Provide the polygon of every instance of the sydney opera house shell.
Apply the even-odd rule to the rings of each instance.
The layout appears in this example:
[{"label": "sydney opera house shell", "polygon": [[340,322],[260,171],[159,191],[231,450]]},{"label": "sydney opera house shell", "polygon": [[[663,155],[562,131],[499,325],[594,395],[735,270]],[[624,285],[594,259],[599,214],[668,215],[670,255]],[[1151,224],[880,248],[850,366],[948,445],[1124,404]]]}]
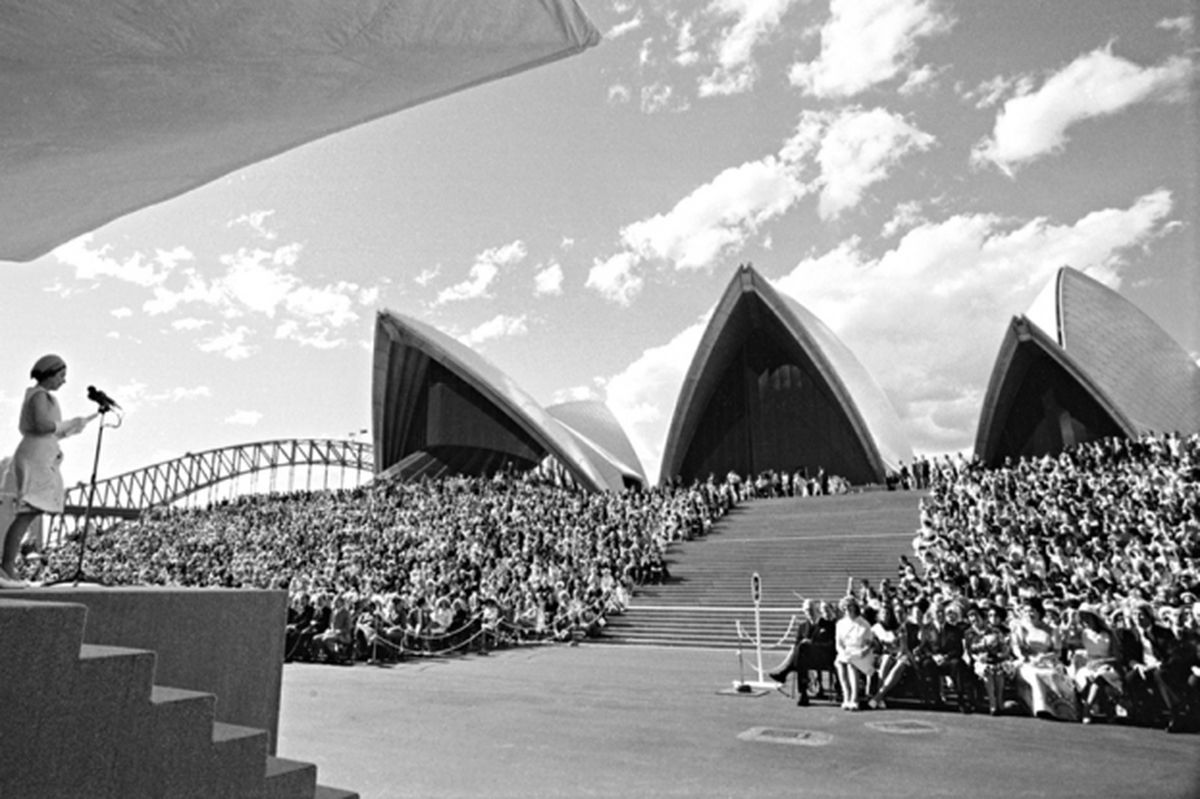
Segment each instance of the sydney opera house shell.
[{"label": "sydney opera house shell", "polygon": [[750,266],[740,266],[714,311],[682,385],[667,438],[661,472],[663,481],[705,479],[708,475],[755,474],[768,470],[837,474],[856,484],[881,483],[913,454],[892,405],[861,363],[824,323],[798,303],[778,293]]},{"label": "sydney opera house shell", "polygon": [[987,465],[996,466],[1011,457],[1055,454],[1072,445],[1109,436],[1135,437],[1147,432],[1200,431],[1200,367],[1167,332],[1120,294],[1074,269],[1061,268],[1025,314],[1013,318],[1002,341],[982,407],[976,442],[976,455]]},{"label": "sydney opera house shell", "polygon": [[417,320],[383,310],[376,319],[372,391],[375,470],[407,480],[448,475],[491,475],[498,472],[527,471],[552,462],[579,486],[592,491],[615,490],[645,483],[644,472],[627,437],[607,407],[598,402],[571,402],[545,409],[495,366],[457,340]]}]

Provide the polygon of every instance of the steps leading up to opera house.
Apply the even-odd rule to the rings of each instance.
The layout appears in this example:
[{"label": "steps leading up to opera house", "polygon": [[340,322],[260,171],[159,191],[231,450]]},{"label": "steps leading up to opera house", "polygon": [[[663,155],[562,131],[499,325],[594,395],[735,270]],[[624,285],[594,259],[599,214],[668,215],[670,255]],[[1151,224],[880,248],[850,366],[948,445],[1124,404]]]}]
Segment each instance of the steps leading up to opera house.
[{"label": "steps leading up to opera house", "polygon": [[879,490],[838,496],[765,499],[744,503],[718,522],[706,537],[671,545],[667,562],[672,577],[666,584],[641,587],[624,615],[610,617],[600,642],[624,644],[750,649],[752,645],[738,637],[738,622],[746,635],[754,635],[755,618],[750,576],[757,572],[761,579],[760,619],[764,646],[782,639],[799,603],[793,592],[818,600],[836,601],[846,593],[847,578],[866,578],[875,583],[885,577],[896,578],[898,556],[912,554],[911,542],[918,523],[919,492],[890,492]]},{"label": "steps leading up to opera house", "polygon": [[28,592],[0,595],[0,737],[5,751],[0,761],[0,797],[196,797],[245,797],[249,799],[352,799],[356,794],[316,785],[316,766],[270,755],[270,732],[217,720],[214,693],[155,685],[156,655],[150,650],[83,642],[89,609],[82,604],[20,598]]}]

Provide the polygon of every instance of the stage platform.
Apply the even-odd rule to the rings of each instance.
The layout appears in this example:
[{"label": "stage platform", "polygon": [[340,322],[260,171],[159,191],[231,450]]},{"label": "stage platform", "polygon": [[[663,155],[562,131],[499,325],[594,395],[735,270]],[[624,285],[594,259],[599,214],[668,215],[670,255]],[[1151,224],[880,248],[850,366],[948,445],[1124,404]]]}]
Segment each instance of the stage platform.
[{"label": "stage platform", "polygon": [[110,587],[68,584],[0,593],[0,599],[83,604],[88,610],[83,637],[85,643],[154,651],[156,684],[216,694],[216,720],[267,731],[270,737],[269,752],[276,750],[287,599],[285,591],[149,587]]},{"label": "stage platform", "polygon": [[723,694],[739,676],[736,655],[726,650],[587,645],[507,649],[490,655],[403,663],[391,667],[290,664],[284,668],[280,747],[291,756],[317,763],[324,779],[355,787],[365,799],[416,797],[825,797],[830,799],[964,797],[1154,797],[1158,799],[1196,799],[1200,794],[1200,735],[1170,735],[1161,730],[915,710],[848,712],[827,703],[800,709],[781,692],[752,697]]}]

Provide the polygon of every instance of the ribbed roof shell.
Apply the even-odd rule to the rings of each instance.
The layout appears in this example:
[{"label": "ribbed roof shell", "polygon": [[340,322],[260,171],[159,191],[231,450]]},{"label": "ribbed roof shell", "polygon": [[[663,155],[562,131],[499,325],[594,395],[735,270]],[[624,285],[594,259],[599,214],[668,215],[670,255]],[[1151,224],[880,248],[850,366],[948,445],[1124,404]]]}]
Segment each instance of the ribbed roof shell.
[{"label": "ribbed roof shell", "polygon": [[1024,316],[1014,317],[1001,345],[984,399],[976,441],[976,452],[985,463],[996,463],[1006,452],[1005,437],[1011,437],[1012,414],[1018,391],[1035,390],[1021,387],[1030,379],[1029,365],[1036,356],[1056,365],[1056,371],[1072,380],[1091,405],[1108,417],[1104,425],[1130,437],[1153,431],[1190,433],[1200,430],[1200,368],[1187,352],[1146,314],[1115,291],[1075,269],[1064,267],[1055,274]]},{"label": "ribbed roof shell", "polygon": [[420,321],[388,311],[380,311],[376,321],[372,397],[376,472],[382,472],[413,453],[408,451],[395,452],[393,429],[409,425],[413,404],[395,401],[395,383],[406,375],[405,361],[425,357],[440,365],[469,386],[536,443],[544,455],[554,456],[583,488],[596,491],[622,489],[622,483],[612,484],[596,466],[578,440],[507,375],[477,353],[451,337]]},{"label": "ribbed roof shell", "polygon": [[868,462],[869,479],[881,482],[905,460],[912,457],[911,447],[889,400],[858,359],[822,321],[793,299],[781,295],[750,266],[740,266],[715,308],[682,384],[665,445],[661,476],[665,482],[679,474],[688,450],[702,420],[705,407],[716,389],[723,363],[737,344],[739,316],[760,310],[784,330],[784,346],[797,346],[811,363],[847,421]]}]

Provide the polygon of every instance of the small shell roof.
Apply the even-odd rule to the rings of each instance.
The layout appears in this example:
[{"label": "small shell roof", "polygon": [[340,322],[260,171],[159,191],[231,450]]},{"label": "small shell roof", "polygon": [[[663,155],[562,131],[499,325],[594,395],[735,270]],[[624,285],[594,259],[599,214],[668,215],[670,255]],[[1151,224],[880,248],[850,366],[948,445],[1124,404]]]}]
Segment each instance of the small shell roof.
[{"label": "small shell roof", "polygon": [[645,484],[646,478],[642,465],[625,431],[606,404],[595,400],[583,400],[563,403],[547,407],[547,411],[600,455],[625,475],[636,478]]}]

